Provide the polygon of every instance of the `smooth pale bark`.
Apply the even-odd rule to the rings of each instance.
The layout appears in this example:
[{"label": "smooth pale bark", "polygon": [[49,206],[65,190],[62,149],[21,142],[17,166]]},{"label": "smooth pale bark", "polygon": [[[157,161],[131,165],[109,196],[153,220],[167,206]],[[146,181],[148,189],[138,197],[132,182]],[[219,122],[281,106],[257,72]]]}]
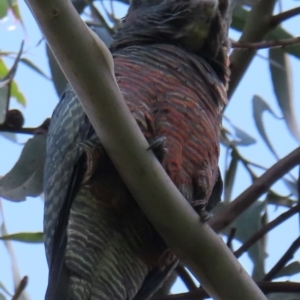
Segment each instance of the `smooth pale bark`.
[{"label": "smooth pale bark", "polygon": [[29,6],[66,76],[82,102],[83,107],[108,153],[129,189],[144,212],[167,243],[192,272],[214,299],[221,300],[265,300],[266,298],[220,238],[216,235],[208,225],[200,223],[199,218],[171,181],[151,151],[147,151],[148,144],[128,109],[111,73],[113,64],[111,56],[108,50],[100,40],[96,42],[68,0],[26,0]]}]

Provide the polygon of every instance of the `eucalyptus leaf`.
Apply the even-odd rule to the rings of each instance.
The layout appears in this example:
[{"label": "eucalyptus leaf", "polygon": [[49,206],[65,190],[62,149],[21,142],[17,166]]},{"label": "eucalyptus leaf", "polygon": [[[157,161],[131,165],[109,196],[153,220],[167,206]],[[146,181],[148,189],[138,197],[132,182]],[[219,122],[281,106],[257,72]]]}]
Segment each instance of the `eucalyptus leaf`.
[{"label": "eucalyptus leaf", "polygon": [[237,168],[238,164],[238,157],[235,152],[236,151],[232,151],[232,157],[228,170],[227,170],[225,175],[224,192],[224,201],[229,202],[231,199],[232,191],[234,182],[236,175]]},{"label": "eucalyptus leaf", "polygon": [[281,206],[290,208],[295,205],[296,205],[297,201],[295,200],[290,199],[289,196],[282,196],[278,194],[271,190],[270,190],[267,195],[266,200],[268,204],[272,204],[277,206]]},{"label": "eucalyptus leaf", "polygon": [[[231,228],[236,228],[235,239],[236,239],[243,243],[247,240],[256,232],[262,227],[262,218],[263,220],[262,214],[265,213],[266,203],[265,201],[258,201],[253,204],[244,212],[231,224],[221,233],[228,235],[230,232]],[[265,236],[248,249],[248,254],[253,262],[254,266],[252,275],[254,279],[260,279],[265,275],[264,266],[266,255],[266,253]],[[219,209],[223,205],[218,205]],[[224,204],[225,203],[219,203]]]},{"label": "eucalyptus leaf", "polygon": [[48,57],[48,61],[52,78],[53,83],[58,96],[60,98],[66,87],[68,82],[60,67],[50,49],[48,45],[46,43],[46,52]]},{"label": "eucalyptus leaf", "polygon": [[0,240],[7,240],[23,242],[30,243],[43,243],[43,232],[20,232],[22,233],[10,234],[4,236],[0,236]]},{"label": "eucalyptus leaf", "polygon": [[20,158],[10,172],[0,179],[0,196],[6,199],[13,201],[23,201],[28,196],[34,197],[38,196],[42,193],[43,181],[43,176],[44,160],[46,144],[46,135],[37,135],[32,138],[28,140],[23,149]]},{"label": "eucalyptus leaf", "polygon": [[296,181],[292,181],[286,178],[282,178],[283,181],[293,195],[298,198],[298,190],[297,183]]},{"label": "eucalyptus leaf", "polygon": [[263,119],[263,114],[266,110],[267,111],[273,116],[278,119],[282,119],[278,117],[277,117],[266,101],[263,100],[260,96],[256,95],[253,98],[253,115],[256,126],[262,138],[270,150],[278,160],[279,158],[268,137],[266,133],[264,124]]},{"label": "eucalyptus leaf", "polygon": [[[284,118],[289,130],[293,136],[296,140],[300,141],[300,133],[295,112],[293,93],[292,84],[292,79],[291,68],[288,55],[280,48],[270,48],[269,51],[269,59],[276,62],[275,64],[269,63],[270,68],[273,86],[277,101],[280,108],[283,114]],[[276,64],[278,65],[281,67],[277,67]]]},{"label": "eucalyptus leaf", "polygon": [[256,143],[256,140],[246,132],[235,126],[234,125],[235,132],[235,136],[236,134],[237,140],[236,145],[243,146],[247,146],[252,145]]},{"label": "eucalyptus leaf", "polygon": [[246,132],[233,124],[226,116],[223,116],[224,120],[226,120],[234,132],[233,134],[228,131],[227,129],[223,128],[226,132],[223,132],[226,134],[231,136],[231,139],[230,144],[236,146],[248,146],[253,144],[256,143],[256,140]]},{"label": "eucalyptus leaf", "polygon": [[[20,57],[20,51],[14,63],[13,67],[9,70],[8,69],[5,64],[4,62],[0,57],[0,75],[1,81],[3,81],[9,79],[10,83],[10,96],[14,97],[18,102],[24,106],[26,105],[26,101],[24,96],[22,92],[19,90],[18,86],[15,81],[12,80],[13,77],[17,67]],[[1,100],[1,95],[0,98]]]},{"label": "eucalyptus leaf", "polygon": [[278,278],[286,276],[291,276],[300,273],[300,262],[298,261],[294,261],[286,266],[277,273],[273,279]]},{"label": "eucalyptus leaf", "polygon": [[[241,32],[243,30],[247,20],[249,13],[244,7],[238,6],[237,6],[233,12],[231,27],[231,28]],[[280,26],[277,26],[274,30],[270,31],[266,36],[266,40],[271,41],[275,41],[294,38],[294,36],[292,35]],[[290,45],[283,48],[282,49],[283,51],[292,55],[299,59],[300,57],[300,44],[293,44],[295,45]]]},{"label": "eucalyptus leaf", "polygon": [[21,58],[20,61],[33,70],[48,80],[50,80],[52,79],[48,77],[50,76],[48,76],[38,67],[31,61],[25,58]]},{"label": "eucalyptus leaf", "polygon": [[8,87],[7,85],[1,88],[0,89],[0,124],[2,124],[5,120],[6,111],[8,96],[8,91],[9,85]]},{"label": "eucalyptus leaf", "polygon": [[7,139],[12,142],[16,143],[18,142],[17,135],[15,133],[9,132],[0,132],[0,136],[1,136]]},{"label": "eucalyptus leaf", "polygon": [[[11,259],[11,264],[13,276],[14,288],[16,289],[18,286],[21,280],[21,278],[19,272],[15,254],[11,243],[9,240],[5,240],[3,241],[5,246],[6,247]],[[6,227],[4,222],[4,218],[1,200],[0,203],[0,216],[3,221],[2,220],[2,224],[0,227],[0,231],[2,236],[5,235],[3,236],[7,235]],[[18,300],[29,300],[29,298],[26,292],[21,292],[23,293],[19,296]]]},{"label": "eucalyptus leaf", "polygon": [[300,293],[272,293],[267,295],[268,300],[299,300],[300,298]]},{"label": "eucalyptus leaf", "polygon": [[6,0],[0,0],[0,19],[4,18],[7,15],[9,6],[8,3],[8,1]]},{"label": "eucalyptus leaf", "polygon": [[0,300],[6,300],[6,298],[1,292],[0,295]]},{"label": "eucalyptus leaf", "polygon": [[12,81],[11,84],[11,90],[10,94],[12,98],[13,96],[17,101],[19,103],[23,106],[25,107],[26,105],[26,100],[24,95],[20,90],[18,86],[15,81]]},{"label": "eucalyptus leaf", "polygon": [[18,1],[16,0],[12,0],[8,1],[8,2],[15,18],[23,24],[23,23],[20,12],[18,4]]},{"label": "eucalyptus leaf", "polygon": [[12,296],[11,294],[8,290],[1,281],[0,284],[0,289],[6,293],[7,295]]}]

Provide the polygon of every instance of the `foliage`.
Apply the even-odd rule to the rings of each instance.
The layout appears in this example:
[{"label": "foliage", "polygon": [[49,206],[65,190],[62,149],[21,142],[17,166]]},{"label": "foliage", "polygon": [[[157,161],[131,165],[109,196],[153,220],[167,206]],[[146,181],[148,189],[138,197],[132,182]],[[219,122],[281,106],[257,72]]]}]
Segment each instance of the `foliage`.
[{"label": "foliage", "polygon": [[[266,185],[261,193],[252,199],[252,204],[247,210],[246,198],[242,209],[234,217],[229,225],[221,231],[232,251],[237,241],[245,246],[242,252],[247,252],[254,265],[252,276],[258,282],[270,283],[267,289],[264,284],[260,286],[268,295],[268,299],[298,299],[300,295],[291,293],[300,290],[300,284],[286,285],[282,281],[281,290],[273,283],[274,279],[300,274],[299,262],[292,259],[300,245],[297,239],[288,249],[286,255],[282,256],[270,271],[266,272],[267,241],[266,237],[271,225],[278,226],[288,218],[298,212],[298,180],[292,172],[280,178],[288,195],[282,195],[282,189]],[[281,47],[280,41],[284,39],[293,39],[292,35],[284,29],[282,22],[292,17],[299,18],[300,7],[269,16],[261,1],[248,1],[248,7],[239,3],[233,13],[231,29],[241,33],[246,31],[252,18],[268,18],[264,37],[255,38],[263,28],[251,27],[252,40],[243,40],[243,48],[233,48],[239,44],[232,41],[233,51],[231,57],[233,63],[235,55],[238,51],[254,52],[255,43],[266,43],[271,40],[277,42],[277,48],[268,49],[268,65],[275,95],[282,117],[275,113],[271,102],[256,94],[253,89],[252,110],[253,120],[261,139],[274,157],[279,161],[280,157],[272,142],[265,119],[267,114],[279,122],[285,122],[288,133],[299,142],[300,136],[295,109],[295,100],[291,83],[293,79],[290,61],[290,56],[300,59],[300,44],[292,43],[288,46]],[[26,106],[26,100],[14,78],[19,64],[24,64],[38,74],[49,80],[49,76],[25,56],[22,43],[19,53],[9,52],[0,52],[0,134],[10,138],[14,143],[16,133],[30,133],[34,136],[26,142],[19,159],[11,171],[0,179],[0,198],[16,202],[23,201],[29,196],[36,197],[42,194],[43,166],[47,125],[47,120],[41,126],[34,128],[23,127],[24,119],[22,113],[10,109],[11,98],[15,98],[21,105]],[[257,184],[265,185],[263,181],[259,176],[269,168],[259,159],[253,161],[243,154],[245,148],[250,149],[259,142],[248,131],[242,130],[242,124],[236,124],[224,115],[224,123],[221,133],[221,140],[224,151],[225,168],[223,202],[214,209],[215,219],[230,206],[234,199],[236,185],[240,183],[239,179],[241,172],[247,172],[252,182],[248,190],[254,190]],[[118,28],[119,20],[104,4],[97,6],[91,1],[73,0],[73,4],[86,20],[106,43],[110,45],[112,33]],[[6,234],[4,218],[1,218],[2,234],[0,238],[5,242],[12,258],[12,266],[15,275],[18,273],[10,240],[15,240],[26,243],[40,243],[42,239],[42,232],[27,232],[25,227],[22,233]],[[48,47],[45,53],[48,58],[52,78],[50,79],[58,95],[62,94],[67,82]],[[17,2],[13,1],[0,0],[0,18],[4,18],[9,13],[23,25]],[[283,208],[288,212],[268,221],[270,208]],[[10,294],[0,280],[0,299],[6,299]],[[192,291],[189,273],[177,272]],[[26,288],[18,276],[14,276],[16,290]],[[240,65],[234,65],[232,76],[237,76],[235,70],[243,70],[243,61],[238,61]],[[8,68],[6,61],[9,57],[14,59],[13,67]],[[253,12],[261,4],[260,16],[253,16]],[[297,161],[291,161],[289,171],[300,163]],[[199,292],[199,296],[205,297],[203,290],[199,289],[190,293]],[[29,299],[23,292],[18,299]],[[245,73],[242,72],[238,76],[238,82]],[[161,292],[160,299],[168,299]],[[188,294],[184,294],[179,299],[185,299]],[[232,96],[234,88],[228,92]],[[274,176],[272,183],[276,181],[276,173]],[[272,4],[272,0],[263,0]],[[269,172],[272,178],[272,167]],[[235,105],[232,101],[228,106]],[[235,253],[239,253],[239,248]]]}]

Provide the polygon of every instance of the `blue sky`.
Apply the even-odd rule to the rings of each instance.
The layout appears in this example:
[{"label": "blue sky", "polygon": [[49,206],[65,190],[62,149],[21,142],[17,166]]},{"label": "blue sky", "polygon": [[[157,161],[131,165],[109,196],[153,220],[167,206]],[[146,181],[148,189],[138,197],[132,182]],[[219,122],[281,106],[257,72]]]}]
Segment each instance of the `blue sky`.
[{"label": "blue sky", "polygon": [[[261,57],[267,57],[267,50],[259,51],[260,57],[255,58],[234,95],[225,113],[235,125],[248,132],[258,141],[255,145],[240,149],[244,156],[267,167],[272,165],[276,161],[262,141],[256,129],[252,115],[252,97],[256,93],[269,102],[273,110],[279,115],[281,114],[275,99],[267,60]],[[12,99],[10,108],[17,108],[23,111],[26,121],[25,126],[35,127],[41,124],[46,118],[50,116],[58,100],[57,96],[51,83],[25,66],[20,65],[15,78],[27,99],[27,105],[24,109]],[[25,38],[26,57],[31,60],[49,75],[44,42],[36,47],[42,36],[35,22],[23,1],[21,1],[20,6],[25,26],[25,31],[18,23],[13,30],[9,30],[14,23],[12,16],[0,22],[0,49],[4,51],[18,51],[21,40]],[[27,290],[31,300],[43,299],[47,280],[47,266],[45,258],[43,245],[32,245],[12,242],[15,252],[21,276],[29,275],[29,282]],[[24,231],[42,231],[43,200],[39,198],[28,198],[26,202],[16,203],[2,200],[5,222],[9,233]],[[268,248],[272,254],[267,260],[267,269],[271,267],[282,255],[299,234],[299,224],[296,216],[270,234],[268,238]],[[283,121],[274,120],[269,114],[265,114],[264,118],[268,134],[279,155],[283,157],[299,145],[290,135]],[[22,145],[30,136],[18,135],[18,144],[13,144],[0,135],[0,175],[2,176],[8,172],[17,160],[22,149]],[[11,291],[13,290],[10,260],[4,245],[0,242],[0,281]],[[291,63],[293,71],[293,89],[295,102],[296,116],[300,111],[300,62],[291,56]],[[234,187],[234,195],[238,195],[242,191],[251,183],[248,176],[240,167],[240,176]],[[299,17],[284,23],[284,27],[295,35],[299,35]],[[240,260],[250,273],[253,267],[245,254]],[[296,6],[297,2],[290,0],[285,0],[282,8],[287,9]],[[275,210],[272,206],[269,210],[271,219],[282,213],[282,209]],[[277,184],[277,190],[286,194],[286,188],[281,184]],[[175,287],[176,292],[185,290],[179,281]],[[220,168],[224,171],[224,152],[220,159]],[[119,11],[120,16],[124,11],[124,5]],[[237,33],[232,33],[232,37],[237,38]],[[295,258],[300,259],[299,250]],[[6,60],[10,66],[12,61]],[[293,279],[300,281],[300,277]]]}]

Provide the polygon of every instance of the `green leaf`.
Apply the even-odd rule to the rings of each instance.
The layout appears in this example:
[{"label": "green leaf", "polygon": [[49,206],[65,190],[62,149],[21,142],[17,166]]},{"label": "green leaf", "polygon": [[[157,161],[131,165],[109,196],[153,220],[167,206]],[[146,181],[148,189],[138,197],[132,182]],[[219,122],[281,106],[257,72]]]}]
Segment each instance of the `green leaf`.
[{"label": "green leaf", "polygon": [[267,296],[268,300],[299,300],[299,293],[275,293],[271,294],[268,294]]},{"label": "green leaf", "polygon": [[232,21],[231,25],[230,26],[231,28],[236,30],[239,31],[243,31],[249,13],[246,9],[241,6],[236,6],[236,7],[233,12]]},{"label": "green leaf", "polygon": [[[26,105],[26,100],[23,94],[19,89],[18,86],[15,81],[11,81],[10,90],[10,95],[15,98],[18,102],[24,106]],[[16,60],[11,70],[8,70],[3,60],[0,57],[0,77],[2,80],[5,79],[12,70],[16,65],[18,61]]]},{"label": "green leaf", "polygon": [[231,152],[232,158],[229,167],[226,172],[225,176],[224,189],[224,201],[229,202],[231,199],[232,191],[234,182],[236,175],[237,168],[238,164],[238,156],[237,156],[235,151],[233,151]]},{"label": "green leaf", "polygon": [[17,135],[15,133],[9,132],[0,132],[0,135],[5,138],[14,143],[17,143],[18,142]]},{"label": "green leaf", "polygon": [[300,273],[300,262],[298,261],[294,261],[286,266],[278,272],[274,278],[274,279],[277,278],[287,276],[291,276]]},{"label": "green leaf", "polygon": [[20,90],[18,86],[15,81],[12,81],[11,86],[11,93],[10,95],[16,99],[18,103],[23,104],[21,105],[26,106],[26,100],[23,93]]},{"label": "green leaf", "polygon": [[3,236],[0,236],[0,240],[10,240],[23,242],[30,243],[43,243],[43,232],[23,232],[21,233],[11,234]]},{"label": "green leaf", "polygon": [[[281,49],[277,48],[269,49],[270,68],[273,86],[277,101],[282,112],[286,123],[290,132],[296,140],[300,141],[300,133],[295,112],[293,93],[291,84],[292,78],[291,69],[288,55]],[[273,60],[276,64],[271,63]]]},{"label": "green leaf", "polygon": [[43,71],[29,60],[25,58],[21,58],[20,61],[33,70],[44,77],[45,78],[49,80],[51,80]]},{"label": "green leaf", "polygon": [[12,296],[2,282],[0,282],[0,289],[4,291],[7,295]]},{"label": "green leaf", "polygon": [[278,117],[277,117],[266,101],[263,100],[260,96],[256,95],[253,98],[253,115],[256,126],[262,138],[263,139],[270,150],[274,155],[277,159],[279,159],[277,154],[270,141],[266,133],[263,121],[263,113],[266,111],[270,112],[272,116],[273,116],[278,119],[282,119]]},{"label": "green leaf", "polygon": [[[16,289],[18,286],[21,280],[21,278],[19,272],[15,254],[11,243],[9,240],[5,240],[3,241],[5,246],[6,247],[11,259],[11,265],[13,276],[14,288]],[[3,219],[2,224],[0,227],[0,231],[2,236],[8,235],[7,234],[6,227],[5,225],[1,199],[0,200],[0,219]],[[18,299],[21,300],[29,300],[29,298],[26,292],[23,292]]]},{"label": "green leaf", "polygon": [[290,197],[288,196],[283,196],[278,194],[271,190],[270,190],[267,195],[266,200],[268,204],[272,204],[277,206],[281,206],[290,208],[298,203],[296,202],[298,201],[290,199]]},{"label": "green leaf", "polygon": [[13,13],[14,17],[22,23],[23,23],[20,12],[18,4],[19,3],[15,0],[16,1],[10,1],[10,7]]},{"label": "green leaf", "polygon": [[247,146],[252,145],[256,143],[256,140],[251,136],[247,133],[239,128],[235,126],[234,125],[235,133],[235,134],[238,140],[235,143],[235,145],[242,146]]},{"label": "green leaf", "polygon": [[68,82],[60,67],[57,62],[48,45],[46,43],[46,51],[48,56],[48,60],[51,73],[54,86],[56,90],[58,96],[60,97],[64,91],[66,87]]},{"label": "green leaf", "polygon": [[[244,8],[240,6],[239,6],[234,10],[232,19],[231,28],[241,32],[244,28],[249,12]],[[276,41],[284,39],[290,39],[295,37],[292,35],[280,26],[277,26],[276,28],[267,34],[266,39],[267,40],[271,41],[272,40],[276,40]],[[296,44],[288,46],[281,48],[284,52],[288,53],[296,57],[296,58],[300,58],[300,44]]]},{"label": "green leaf", "polygon": [[[6,298],[1,292],[0,295],[0,300],[6,300]],[[2,0],[0,0],[0,1],[1,1]]]},{"label": "green leaf", "polygon": [[46,144],[46,135],[37,135],[32,138],[28,140],[23,149],[20,157],[10,172],[0,179],[0,196],[6,199],[13,201],[23,201],[28,196],[34,197],[38,196],[42,193],[43,181],[43,174]]},{"label": "green leaf", "polygon": [[2,124],[5,120],[6,111],[8,96],[8,87],[7,85],[5,86],[0,88],[0,124]]},{"label": "green leaf", "polygon": [[230,139],[230,145],[239,146],[248,146],[253,144],[256,143],[256,140],[246,132],[241,129],[233,124],[225,115],[223,117],[226,122],[228,122],[231,128],[233,129],[234,133],[232,133],[228,130],[225,128],[223,128],[223,134],[227,135]]},{"label": "green leaf", "polygon": [[0,0],[0,19],[4,18],[7,15],[9,6],[8,3],[8,1],[6,0]]},{"label": "green leaf", "polygon": [[[244,212],[230,225],[226,229],[221,232],[227,236],[230,232],[231,228],[236,228],[235,239],[236,239],[243,243],[247,240],[256,232],[260,229],[265,221],[265,217],[261,214],[265,214],[266,202],[264,201],[258,201],[253,204]],[[253,275],[252,275],[254,279],[258,279],[264,277],[264,264],[266,256],[266,251],[265,238],[262,238],[252,246],[248,249],[248,254],[254,264]],[[214,214],[222,210],[227,204],[223,202],[218,204],[216,210],[212,210]]]},{"label": "green leaf", "polygon": [[295,181],[290,180],[286,178],[282,178],[283,181],[287,187],[294,196],[298,198],[298,183]]},{"label": "green leaf", "polygon": [[[277,40],[290,39],[295,37],[280,26],[278,26],[266,36],[266,40]],[[286,53],[288,53],[294,56],[299,59],[300,59],[300,44],[293,44],[295,45],[290,45],[280,49]],[[275,49],[277,48],[272,48]]]}]

